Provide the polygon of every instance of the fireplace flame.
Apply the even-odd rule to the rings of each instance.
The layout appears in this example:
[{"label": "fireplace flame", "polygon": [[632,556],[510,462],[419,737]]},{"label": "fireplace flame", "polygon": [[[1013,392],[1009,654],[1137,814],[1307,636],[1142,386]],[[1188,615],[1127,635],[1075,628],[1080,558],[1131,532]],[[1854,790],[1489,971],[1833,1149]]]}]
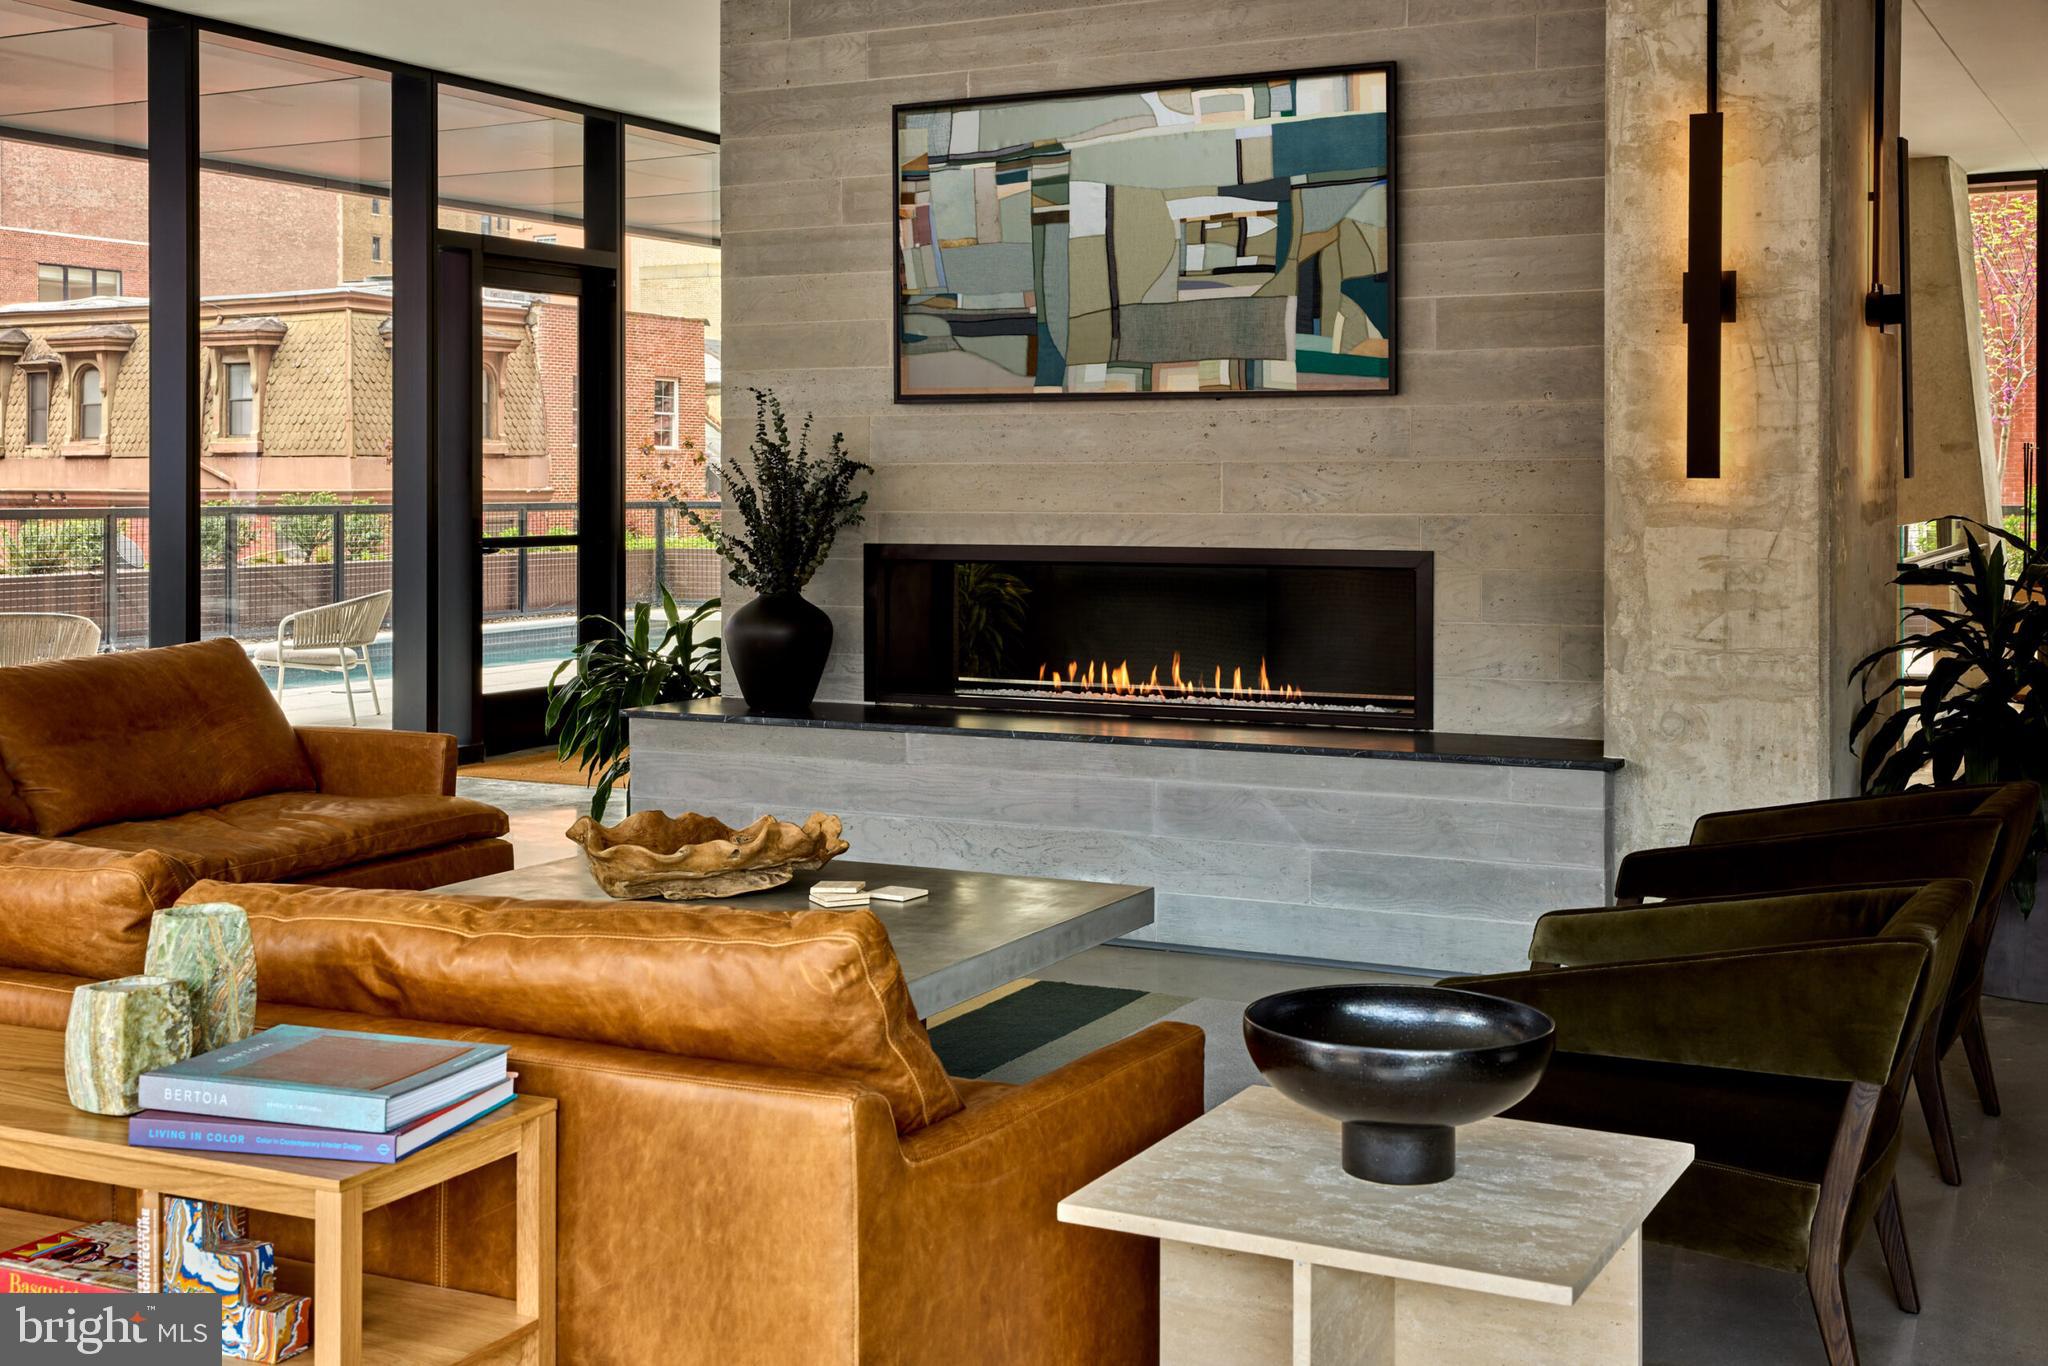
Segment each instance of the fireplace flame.
[{"label": "fireplace flame", "polygon": [[1151,665],[1143,680],[1134,675],[1127,659],[1112,663],[1107,660],[1069,660],[1063,670],[1058,664],[1040,664],[1036,679],[1055,693],[1074,690],[1135,697],[1200,699],[1214,698],[1256,702],[1266,700],[1302,702],[1306,696],[1300,688],[1284,682],[1275,687],[1265,658],[1258,661],[1256,686],[1247,686],[1242,665],[1233,665],[1226,683],[1222,664],[1212,666],[1211,678],[1205,682],[1197,675],[1184,674],[1181,652],[1172,654],[1166,682],[1161,682],[1159,665]]}]

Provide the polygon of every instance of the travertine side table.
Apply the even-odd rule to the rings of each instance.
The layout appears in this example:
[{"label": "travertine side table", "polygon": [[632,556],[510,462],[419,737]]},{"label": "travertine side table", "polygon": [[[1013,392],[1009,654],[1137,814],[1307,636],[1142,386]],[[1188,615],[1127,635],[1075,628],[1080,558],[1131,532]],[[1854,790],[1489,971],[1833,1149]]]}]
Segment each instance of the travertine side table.
[{"label": "travertine side table", "polygon": [[1459,1130],[1457,1176],[1441,1184],[1412,1187],[1376,1185],[1351,1178],[1339,1166],[1339,1125],[1302,1109],[1266,1086],[1254,1086],[1061,1202],[1062,1221],[1160,1238],[1162,1355],[1164,1366],[1480,1366],[1602,1366],[1641,1362],[1641,1224],[1693,1158],[1688,1144],[1497,1119]]}]

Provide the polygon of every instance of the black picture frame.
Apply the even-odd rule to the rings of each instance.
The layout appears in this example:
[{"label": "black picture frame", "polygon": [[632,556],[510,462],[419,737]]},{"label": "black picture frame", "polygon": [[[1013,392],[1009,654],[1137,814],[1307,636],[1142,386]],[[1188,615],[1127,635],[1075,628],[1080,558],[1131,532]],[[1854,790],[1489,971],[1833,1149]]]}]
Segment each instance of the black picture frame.
[{"label": "black picture frame", "polygon": [[1387,385],[1384,389],[1096,392],[1032,392],[985,394],[908,394],[904,391],[902,342],[904,310],[902,251],[898,236],[899,217],[893,211],[887,222],[890,235],[891,347],[892,398],[896,405],[1170,400],[1177,401],[1379,399],[1401,393],[1400,276],[1398,63],[1391,60],[1152,80],[981,98],[966,98],[892,103],[886,134],[888,140],[886,170],[893,209],[900,206],[899,134],[906,114],[1036,103],[1092,96],[1339,75],[1382,74],[1387,84],[1387,209],[1389,305],[1389,360]]}]

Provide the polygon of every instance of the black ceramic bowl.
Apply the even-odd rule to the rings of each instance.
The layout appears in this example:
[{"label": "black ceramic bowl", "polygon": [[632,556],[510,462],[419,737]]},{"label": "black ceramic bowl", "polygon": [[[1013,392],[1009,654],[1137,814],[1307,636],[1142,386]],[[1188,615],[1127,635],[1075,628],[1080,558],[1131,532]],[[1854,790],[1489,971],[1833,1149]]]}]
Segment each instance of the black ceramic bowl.
[{"label": "black ceramic bowl", "polygon": [[1245,1009],[1243,1032],[1251,1059],[1277,1090],[1310,1110],[1341,1121],[1343,1170],[1358,1178],[1392,1184],[1424,1184],[1448,1179],[1455,1171],[1455,1127],[1500,1114],[1532,1093],[1553,1052],[1556,1026],[1546,1014],[1525,1004],[1469,991],[1420,986],[1358,984],[1293,990],[1262,998]]}]

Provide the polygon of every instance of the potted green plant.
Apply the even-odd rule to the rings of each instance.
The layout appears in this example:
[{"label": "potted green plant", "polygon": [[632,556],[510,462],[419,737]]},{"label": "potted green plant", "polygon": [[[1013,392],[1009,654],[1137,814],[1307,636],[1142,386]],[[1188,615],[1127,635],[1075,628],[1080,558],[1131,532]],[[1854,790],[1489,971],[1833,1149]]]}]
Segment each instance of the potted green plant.
[{"label": "potted green plant", "polygon": [[[1852,743],[1860,741],[1863,784],[1871,793],[1890,793],[1914,787],[1982,784],[2027,779],[2048,783],[2048,563],[2025,541],[2000,528],[1957,517],[1965,529],[1960,553],[1901,565],[1893,583],[1906,588],[1945,590],[1955,605],[1906,607],[1910,630],[1899,640],[1870,654],[1853,668],[1850,679],[1862,681],[1865,699],[1852,725]],[[2048,840],[2048,812],[2042,813],[2012,887],[2019,915],[2029,912],[2034,904],[2040,854]],[[1871,689],[1886,661],[1897,661],[1879,687]]]},{"label": "potted green plant", "polygon": [[803,598],[800,592],[822,565],[839,531],[861,523],[868,494],[852,490],[856,477],[872,468],[845,453],[843,435],[834,433],[827,451],[814,458],[809,449],[812,420],[807,413],[793,441],[781,403],[771,392],[754,389],[757,417],[749,469],[730,461],[724,469],[726,500],[740,522],[737,529],[707,519],[684,506],[681,513],[727,563],[732,581],[758,595],[728,615],[724,624],[725,651],[750,710],[774,713],[803,713],[815,697],[833,641],[830,616]]},{"label": "potted green plant", "polygon": [[590,815],[601,822],[613,788],[630,770],[627,711],[656,703],[717,695],[720,688],[721,644],[716,633],[699,634],[719,610],[719,600],[710,598],[685,617],[664,585],[659,592],[664,628],[658,641],[653,638],[652,604],[636,603],[629,628],[604,618],[590,618],[606,628],[606,634],[579,645],[551,676],[545,721],[547,733],[556,738],[560,760],[575,760],[594,787]]}]

